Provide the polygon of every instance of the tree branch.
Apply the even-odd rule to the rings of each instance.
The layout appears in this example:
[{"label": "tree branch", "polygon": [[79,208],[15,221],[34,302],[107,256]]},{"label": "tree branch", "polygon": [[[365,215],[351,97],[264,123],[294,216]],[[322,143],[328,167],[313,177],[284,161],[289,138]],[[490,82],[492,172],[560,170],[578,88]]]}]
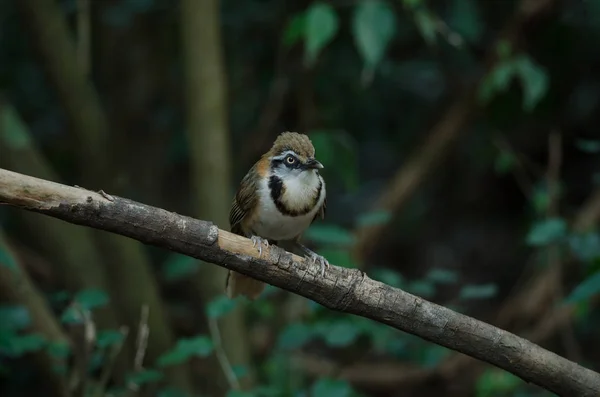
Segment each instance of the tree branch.
[{"label": "tree branch", "polygon": [[209,222],[195,219],[119,197],[109,200],[102,195],[85,189],[71,187],[0,169],[0,201],[18,207],[64,220],[71,223],[88,226],[133,238],[144,243],[164,248],[197,258],[253,277],[310,299],[334,310],[363,316],[497,366],[562,396],[597,396],[600,391],[600,375],[515,335],[369,278],[360,270],[331,266],[324,277],[320,277],[319,265],[308,265],[302,258],[284,251],[276,246],[271,246],[259,257],[250,240],[220,229]]}]

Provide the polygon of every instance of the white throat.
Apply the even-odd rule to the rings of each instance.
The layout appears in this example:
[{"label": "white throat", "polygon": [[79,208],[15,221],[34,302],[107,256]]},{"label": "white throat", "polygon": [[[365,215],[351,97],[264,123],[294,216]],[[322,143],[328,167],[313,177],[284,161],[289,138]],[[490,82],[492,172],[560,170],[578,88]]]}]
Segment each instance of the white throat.
[{"label": "white throat", "polygon": [[290,240],[297,237],[308,228],[323,204],[326,196],[325,182],[315,170],[306,171],[294,170],[290,172],[282,172],[278,170],[273,173],[280,178],[284,185],[284,194],[282,198],[288,208],[299,210],[315,202],[315,195],[320,185],[322,186],[316,204],[309,212],[303,215],[295,216],[285,215],[277,208],[268,185],[269,178],[262,179],[259,185],[258,192],[260,205],[259,206],[258,222],[254,228],[254,232],[264,238],[276,240]]},{"label": "white throat", "polygon": [[290,208],[303,208],[308,204],[314,202],[315,195],[319,187],[321,178],[315,170],[303,171],[295,170],[291,172],[281,172],[277,169],[274,174],[282,180],[285,188],[285,192],[282,199]]}]

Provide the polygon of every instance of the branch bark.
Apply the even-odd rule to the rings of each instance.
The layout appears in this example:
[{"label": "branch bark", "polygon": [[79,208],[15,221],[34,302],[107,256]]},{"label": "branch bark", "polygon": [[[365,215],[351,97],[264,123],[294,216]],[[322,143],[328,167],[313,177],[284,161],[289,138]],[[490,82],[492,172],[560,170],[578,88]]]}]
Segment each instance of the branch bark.
[{"label": "branch bark", "polygon": [[305,297],[336,311],[363,316],[497,366],[561,396],[591,397],[600,394],[600,375],[515,335],[369,278],[360,270],[331,266],[325,276],[321,277],[318,265],[309,264],[299,257],[284,251],[276,246],[271,246],[259,257],[250,240],[219,229],[210,222],[195,219],[115,196],[112,202],[100,194],[0,169],[0,201],[11,205],[71,222],[123,235],[148,244],[168,249],[242,273]]}]

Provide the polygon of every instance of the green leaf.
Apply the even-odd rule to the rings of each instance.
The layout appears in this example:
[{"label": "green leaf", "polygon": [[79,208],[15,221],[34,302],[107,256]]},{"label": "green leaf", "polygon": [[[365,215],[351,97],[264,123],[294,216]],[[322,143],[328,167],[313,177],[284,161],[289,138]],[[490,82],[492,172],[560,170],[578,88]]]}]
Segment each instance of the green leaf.
[{"label": "green leaf", "polygon": [[438,268],[434,268],[429,271],[426,277],[426,279],[434,283],[439,284],[455,284],[458,280],[458,276],[456,271],[452,270]]},{"label": "green leaf", "polygon": [[405,282],[404,278],[403,278],[402,274],[394,270],[387,268],[374,268],[371,272],[370,278],[371,277],[376,280],[396,288],[402,288]]},{"label": "green leaf", "polygon": [[207,316],[214,318],[218,318],[227,314],[236,308],[237,300],[230,299],[226,296],[220,295],[207,304]]},{"label": "green leaf", "polygon": [[329,181],[336,179],[340,179],[348,190],[356,189],[359,185],[358,152],[357,142],[351,135],[344,131],[328,130],[310,130],[309,135],[315,149],[317,159],[324,165],[323,174],[326,175],[325,179]]},{"label": "green leaf", "polygon": [[517,69],[516,64],[512,61],[507,61],[501,63],[493,69],[492,76],[495,85],[499,91],[505,91],[508,89],[509,85],[516,73]]},{"label": "green leaf", "polygon": [[414,10],[423,5],[423,1],[425,0],[403,0],[403,6],[410,10]]},{"label": "green leaf", "polygon": [[519,378],[506,371],[495,369],[488,369],[480,376],[476,384],[476,397],[495,397],[499,395],[506,395],[514,390],[523,384],[523,381]]},{"label": "green leaf", "polygon": [[157,359],[157,366],[163,368],[169,366],[177,365],[186,362],[192,355],[184,351],[176,349],[163,354]]},{"label": "green leaf", "polygon": [[315,382],[312,386],[310,396],[321,397],[349,397],[353,395],[353,390],[351,386],[345,381],[341,380],[337,380],[325,378],[321,378]]},{"label": "green leaf", "polygon": [[16,260],[8,249],[4,247],[4,245],[0,243],[0,266],[4,266],[12,270],[13,271],[17,271],[18,269],[17,261]]},{"label": "green leaf", "polygon": [[534,187],[532,198],[532,204],[534,209],[537,214],[546,214],[547,210],[550,203],[550,199],[547,187],[543,184],[539,184]]},{"label": "green leaf", "polygon": [[65,304],[71,300],[72,296],[70,292],[69,291],[61,290],[63,291],[58,291],[51,293],[48,297],[50,301],[54,304],[60,305]]},{"label": "green leaf", "polygon": [[556,242],[565,237],[567,233],[567,225],[564,219],[560,218],[548,218],[534,223],[526,238],[527,244],[534,246],[542,246]]},{"label": "green leaf", "polygon": [[172,350],[160,356],[157,361],[157,365],[160,367],[170,366],[180,364],[186,361],[193,356],[206,357],[212,353],[214,349],[214,345],[212,341],[208,336],[201,335],[194,338],[186,339],[180,339]]},{"label": "green leaf", "polygon": [[69,305],[62,314],[60,320],[62,323],[67,324],[78,324],[82,322],[83,320],[80,314],[77,310],[73,305]]},{"label": "green leaf", "polygon": [[92,309],[106,305],[109,301],[109,297],[105,291],[98,289],[87,289],[79,291],[76,295],[75,299],[82,307],[83,309],[92,310]]},{"label": "green leaf", "polygon": [[335,320],[322,325],[319,332],[324,338],[327,344],[332,347],[344,347],[353,343],[360,334],[361,330],[356,324],[355,322],[348,320]]},{"label": "green leaf", "polygon": [[15,109],[10,103],[4,102],[0,108],[0,138],[1,144],[5,144],[10,148],[14,150],[20,150],[29,147],[31,144],[31,140],[28,129]]},{"label": "green leaf", "polygon": [[68,357],[71,351],[70,345],[67,342],[53,341],[48,343],[46,349],[51,356],[57,359],[64,359]]},{"label": "green leaf", "polygon": [[89,360],[88,364],[88,368],[89,372],[95,372],[104,367],[106,360],[107,356],[100,351],[93,351]]},{"label": "green leaf", "polygon": [[314,65],[319,54],[324,47],[333,39],[339,28],[338,16],[332,6],[327,3],[318,1],[313,3],[306,11],[305,30],[304,29],[305,43],[305,57],[304,62],[307,67]]},{"label": "green leaf", "polygon": [[389,354],[395,356],[399,356],[405,352],[408,344],[406,339],[402,333],[387,326],[382,324],[368,320],[363,322],[362,323],[362,330],[371,340],[372,346],[375,352]]},{"label": "green leaf", "polygon": [[79,306],[73,304],[68,306],[61,316],[61,322],[68,324],[74,324],[81,323],[83,320],[80,310],[89,310],[106,305],[109,301],[109,297],[104,291],[97,289],[86,289],[80,291],[75,295],[74,300]]},{"label": "green leaf", "polygon": [[415,295],[426,298],[432,298],[435,294],[435,285],[431,281],[425,280],[415,280],[410,283],[406,288],[408,292]]},{"label": "green leaf", "polygon": [[484,104],[488,103],[493,97],[497,93],[506,91],[516,72],[516,67],[513,61],[508,60],[498,64],[484,78],[479,88],[478,95],[480,102]]},{"label": "green leaf", "polygon": [[442,346],[430,344],[423,350],[419,360],[421,365],[427,368],[434,368],[439,365],[439,363],[451,353],[451,350]]},{"label": "green leaf", "polygon": [[193,354],[197,356],[204,357],[208,356],[212,353],[214,349],[214,345],[211,339],[207,336],[200,336],[190,339],[184,340],[185,348],[192,350]]},{"label": "green leaf", "polygon": [[386,326],[371,327],[368,333],[371,338],[372,346],[375,352],[393,356],[396,357],[402,357],[411,347],[411,345],[405,336],[394,330]]},{"label": "green leaf", "polygon": [[272,318],[277,315],[274,303],[275,302],[265,299],[254,301],[252,307],[261,318],[265,319]]},{"label": "green leaf", "polygon": [[122,343],[124,339],[124,335],[120,332],[115,330],[100,330],[97,334],[97,338],[96,343],[99,348],[105,348]]},{"label": "green leaf", "polygon": [[190,397],[188,394],[176,388],[171,386],[167,386],[158,391],[157,396],[158,397]]},{"label": "green leaf", "polygon": [[304,35],[306,22],[306,17],[305,13],[301,12],[302,13],[296,13],[289,21],[285,29],[283,34],[282,41],[287,48],[291,47],[302,39]]},{"label": "green leaf", "polygon": [[12,357],[19,357],[25,354],[41,350],[46,344],[46,340],[42,335],[33,333],[24,335],[19,335],[8,331],[10,332],[0,332],[0,352]]},{"label": "green leaf", "polygon": [[463,300],[472,299],[486,299],[494,297],[497,293],[498,290],[497,285],[490,283],[486,284],[472,285],[466,285],[462,287],[460,293],[459,298]]},{"label": "green leaf", "polygon": [[320,244],[326,244],[346,246],[351,246],[355,241],[355,237],[347,230],[336,225],[320,224],[314,224],[304,233],[304,237]]},{"label": "green leaf", "polygon": [[278,348],[291,350],[300,348],[303,346],[313,338],[313,333],[312,328],[305,324],[301,323],[292,323],[287,325],[279,335],[277,344]]},{"label": "green leaf", "polygon": [[431,46],[436,43],[437,29],[437,21],[436,17],[427,10],[422,9],[414,12],[414,18],[418,29],[421,35],[424,39],[427,44]]},{"label": "green leaf", "polygon": [[451,27],[466,40],[474,44],[479,43],[484,30],[481,17],[476,0],[453,0],[450,12],[448,25]]},{"label": "green leaf", "polygon": [[25,329],[31,325],[31,319],[29,311],[26,306],[20,305],[0,305],[0,329],[5,330],[17,331]]},{"label": "green leaf", "polygon": [[352,24],[354,40],[359,53],[362,57],[365,64],[365,69],[370,70],[374,69],[382,60],[388,46],[396,31],[396,21],[393,9],[386,2],[379,0],[362,0],[355,8]]},{"label": "green leaf", "polygon": [[573,290],[565,300],[565,304],[574,304],[589,300],[591,298],[599,293],[600,293],[600,272],[597,272],[586,279],[574,288]]},{"label": "green leaf", "polygon": [[238,379],[240,379],[246,377],[249,373],[248,367],[247,367],[243,365],[233,365],[232,367],[232,371]]},{"label": "green leaf", "polygon": [[516,163],[516,157],[511,151],[501,150],[495,160],[494,164],[494,168],[497,174],[502,175],[507,173],[511,171]]},{"label": "green leaf", "polygon": [[343,248],[321,248],[318,253],[327,259],[330,264],[347,268],[355,268],[356,265],[349,249]]},{"label": "green leaf", "polygon": [[[600,140],[594,140],[578,139],[576,142],[576,147],[577,145],[578,149],[584,152],[591,153],[593,154],[600,153]],[[0,257],[0,261],[1,263],[1,259]]]},{"label": "green leaf", "polygon": [[196,272],[200,267],[200,263],[197,259],[184,255],[176,253],[171,253],[163,266],[162,271],[166,281],[170,282],[182,279]]},{"label": "green leaf", "polygon": [[381,225],[389,223],[392,219],[392,213],[388,211],[382,210],[373,211],[364,213],[359,215],[357,219],[356,223],[358,227],[365,227],[372,226]]},{"label": "green leaf", "polygon": [[232,389],[231,388],[226,395],[226,397],[258,397],[261,395],[254,391],[245,391]]},{"label": "green leaf", "polygon": [[569,245],[574,255],[579,259],[585,262],[590,262],[600,258],[600,235],[596,232],[587,232],[589,233],[574,234],[569,237]]},{"label": "green leaf", "polygon": [[512,52],[512,45],[510,41],[504,39],[500,39],[496,47],[496,54],[497,52],[499,58],[503,60],[508,60]]},{"label": "green leaf", "polygon": [[43,348],[46,344],[46,340],[43,335],[31,333],[26,335],[19,336],[14,342],[14,347],[21,351],[23,354],[37,351]]},{"label": "green leaf", "polygon": [[525,55],[518,57],[515,61],[516,65],[516,69],[522,81],[524,93],[523,105],[523,109],[527,111],[532,111],[535,107],[543,98],[548,91],[549,81],[548,75],[546,69],[534,63],[530,57]]},{"label": "green leaf", "polygon": [[157,382],[163,379],[164,375],[159,371],[151,369],[146,369],[139,372],[127,376],[127,383],[133,383],[137,385],[142,385]]}]

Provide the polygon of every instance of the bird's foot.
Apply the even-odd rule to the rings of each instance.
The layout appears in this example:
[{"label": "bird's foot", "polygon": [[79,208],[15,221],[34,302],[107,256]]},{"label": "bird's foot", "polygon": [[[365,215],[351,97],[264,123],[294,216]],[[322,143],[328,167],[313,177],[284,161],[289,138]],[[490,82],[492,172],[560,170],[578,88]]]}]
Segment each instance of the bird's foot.
[{"label": "bird's foot", "polygon": [[259,258],[262,254],[263,245],[265,249],[269,247],[269,243],[267,239],[264,239],[258,236],[254,235],[250,238],[253,244],[253,247],[257,248],[257,249],[259,253]]},{"label": "bird's foot", "polygon": [[320,264],[321,274],[322,278],[324,275],[326,266],[328,269],[329,265],[329,264],[327,260],[322,256],[317,254],[309,249],[305,249],[306,255],[305,253],[305,258],[311,261],[312,261],[313,264],[318,262]]}]

